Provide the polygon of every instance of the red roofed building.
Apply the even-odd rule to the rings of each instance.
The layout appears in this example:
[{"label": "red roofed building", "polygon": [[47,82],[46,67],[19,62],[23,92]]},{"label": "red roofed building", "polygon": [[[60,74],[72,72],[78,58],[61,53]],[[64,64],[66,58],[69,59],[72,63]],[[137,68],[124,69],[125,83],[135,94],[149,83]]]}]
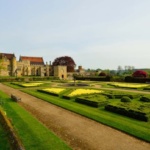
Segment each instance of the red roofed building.
[{"label": "red roofed building", "polygon": [[44,65],[44,62],[42,57],[32,57],[24,56],[20,56],[20,57],[19,61],[23,61],[26,60],[24,61],[29,60],[30,61],[30,65]]},{"label": "red roofed building", "polygon": [[15,58],[15,55],[10,53],[1,53],[0,55],[0,59],[7,59],[11,61],[13,58],[14,56]]},{"label": "red roofed building", "polygon": [[19,61],[17,61],[15,56],[14,54],[4,53],[0,53],[0,76],[32,76],[49,76],[50,74],[51,68],[51,64],[48,65],[47,62],[45,65],[42,57],[36,57],[24,56],[20,56]]}]

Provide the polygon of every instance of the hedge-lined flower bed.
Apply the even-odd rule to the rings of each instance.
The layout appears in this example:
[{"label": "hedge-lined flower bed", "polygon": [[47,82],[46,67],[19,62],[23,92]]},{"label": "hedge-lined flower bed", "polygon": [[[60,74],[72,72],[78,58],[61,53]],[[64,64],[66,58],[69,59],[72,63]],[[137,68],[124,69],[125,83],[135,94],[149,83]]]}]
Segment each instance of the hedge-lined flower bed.
[{"label": "hedge-lined flower bed", "polygon": [[105,111],[106,110],[120,114],[126,116],[136,119],[144,121],[148,122],[146,121],[148,121],[148,117],[147,117],[146,113],[145,113],[138,111],[130,109],[126,109],[122,107],[110,105],[106,105],[105,107]]},{"label": "hedge-lined flower bed", "polygon": [[105,106],[105,109],[109,111],[113,112],[126,116],[133,118],[138,120],[147,121],[150,119],[150,105],[148,102],[147,105],[145,101],[144,105],[142,102],[135,102],[137,103],[131,102],[119,102],[115,104],[109,104]]},{"label": "hedge-lined flower bed", "polygon": [[110,83],[108,84],[116,87],[129,88],[136,88],[134,89],[147,87],[150,85],[146,84],[137,84],[123,83]]},{"label": "hedge-lined flower bed", "polygon": [[111,99],[118,99],[123,97],[126,96],[132,99],[140,97],[140,96],[141,95],[137,94],[132,93],[132,94],[122,92],[122,93],[114,91],[112,92],[107,92],[101,93]]},{"label": "hedge-lined flower bed", "polygon": [[27,87],[31,87],[38,86],[44,83],[24,83],[26,84],[21,84],[22,86]]},{"label": "hedge-lined flower bed", "polygon": [[45,89],[41,89],[44,91],[52,93],[57,93],[58,94],[66,89],[64,88],[47,88]]},{"label": "hedge-lined flower bed", "polygon": [[17,85],[24,87],[35,87],[43,84],[44,83],[36,82],[34,83],[11,83]]},{"label": "hedge-lined flower bed", "polygon": [[87,95],[89,96],[85,96],[77,97],[75,100],[76,102],[90,106],[95,107],[104,106],[109,103],[108,102],[108,101],[106,96],[102,95]]},{"label": "hedge-lined flower bed", "polygon": [[85,94],[89,94],[100,93],[104,92],[101,90],[87,89],[75,89],[75,90],[71,92],[68,96],[71,97],[80,95]]},{"label": "hedge-lined flower bed", "polygon": [[50,94],[56,96],[60,95],[59,94],[65,90],[67,89],[64,88],[48,88],[39,90],[38,91]]}]

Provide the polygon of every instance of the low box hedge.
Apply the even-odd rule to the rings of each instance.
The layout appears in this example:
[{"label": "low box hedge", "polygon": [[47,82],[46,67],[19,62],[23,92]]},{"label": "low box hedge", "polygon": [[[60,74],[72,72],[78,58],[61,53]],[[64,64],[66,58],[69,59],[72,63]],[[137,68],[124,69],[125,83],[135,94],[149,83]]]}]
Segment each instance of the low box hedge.
[{"label": "low box hedge", "polygon": [[99,107],[99,102],[88,100],[80,98],[76,98],[75,101],[79,103],[85,104],[89,106],[95,107]]},{"label": "low box hedge", "polygon": [[139,120],[148,122],[148,118],[146,114],[147,113],[137,111],[135,110],[127,109],[122,107],[116,106],[109,104],[105,106],[105,110],[120,114],[126,116]]},{"label": "low box hedge", "polygon": [[144,96],[143,95],[140,99],[140,101],[145,102],[150,102],[150,97]]},{"label": "low box hedge", "polygon": [[71,99],[71,97],[66,95],[63,95],[62,98],[69,100]]},{"label": "low box hedge", "polygon": [[94,107],[104,106],[108,104],[108,101],[106,100],[95,100],[89,99],[78,97],[75,99],[76,102],[84,104],[89,106]]},{"label": "low box hedge", "polygon": [[110,99],[119,99],[125,96],[126,96],[132,99],[137,98],[140,96],[137,94],[123,94],[125,93],[121,94],[109,93],[101,93],[106,96]]},{"label": "low box hedge", "polygon": [[37,91],[48,94],[55,96],[59,96],[59,94],[46,91],[42,90],[37,90]]}]

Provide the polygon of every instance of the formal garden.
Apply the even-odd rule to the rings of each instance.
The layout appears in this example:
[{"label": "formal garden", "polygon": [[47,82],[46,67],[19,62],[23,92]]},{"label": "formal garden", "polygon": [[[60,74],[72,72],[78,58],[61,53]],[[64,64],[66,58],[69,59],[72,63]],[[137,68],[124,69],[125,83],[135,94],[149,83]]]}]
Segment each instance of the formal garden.
[{"label": "formal garden", "polygon": [[[14,88],[16,88],[24,92],[32,95],[43,100],[76,113],[94,120],[101,123],[122,131],[133,136],[148,142],[150,142],[150,96],[149,91],[150,85],[141,83],[129,83],[107,82],[85,81],[72,81],[52,80],[54,81],[20,82],[11,82],[3,83]],[[14,126],[25,147],[32,149],[32,146],[38,145],[37,149],[41,147],[45,149],[47,147],[52,146],[61,145],[62,149],[69,149],[69,147],[53,134],[37,120],[32,116],[17,103],[12,102],[10,98],[1,92],[2,98],[5,99],[5,104],[1,105],[2,109],[7,113],[7,117],[11,119]],[[47,143],[43,145],[37,144],[52,138],[51,144]],[[32,141],[33,140],[29,138],[33,136],[36,140]],[[23,126],[27,127],[23,130],[21,130]],[[35,123],[37,127],[37,130],[35,130]],[[30,133],[30,137],[29,136],[25,133]],[[39,131],[40,129],[40,133],[35,131]],[[40,136],[41,138],[36,138]]]}]

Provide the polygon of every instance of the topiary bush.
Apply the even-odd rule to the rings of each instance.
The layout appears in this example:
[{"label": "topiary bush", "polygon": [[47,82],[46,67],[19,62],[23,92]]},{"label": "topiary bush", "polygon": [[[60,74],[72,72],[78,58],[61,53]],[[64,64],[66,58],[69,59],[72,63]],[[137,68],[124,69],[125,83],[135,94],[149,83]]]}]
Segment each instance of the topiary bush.
[{"label": "topiary bush", "polygon": [[121,98],[121,102],[131,102],[131,100],[128,96],[124,96]]}]

